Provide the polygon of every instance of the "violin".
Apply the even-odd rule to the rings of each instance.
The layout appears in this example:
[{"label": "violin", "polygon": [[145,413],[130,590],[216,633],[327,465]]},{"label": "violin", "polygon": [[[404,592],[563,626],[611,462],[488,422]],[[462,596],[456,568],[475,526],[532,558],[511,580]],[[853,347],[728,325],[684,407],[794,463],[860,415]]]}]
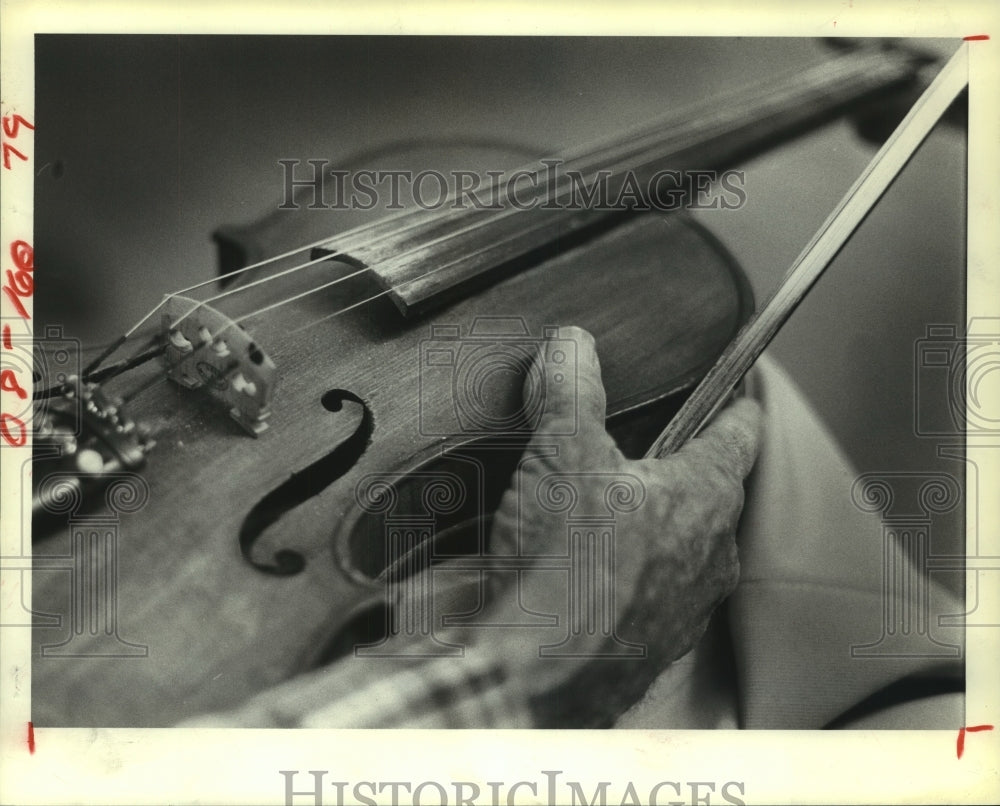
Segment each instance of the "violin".
[{"label": "violin", "polygon": [[[909,55],[859,52],[836,57],[814,69],[687,107],[556,155],[461,137],[374,150],[309,172],[306,159],[283,165],[283,204],[252,224],[218,229],[220,276],[187,283],[132,319],[124,335],[87,354],[81,372],[41,390],[33,440],[33,719],[38,725],[165,726],[196,714],[233,707],[253,694],[405,629],[424,631],[433,644],[433,623],[394,611],[395,591],[430,563],[461,558],[470,568],[485,550],[490,512],[509,482],[540,402],[521,400],[522,381],[541,338],[558,339],[558,326],[579,325],[595,335],[608,395],[608,427],[627,455],[640,456],[752,316],[755,305],[750,283],[722,243],[681,209],[692,201],[739,204],[740,185],[715,198],[692,178],[700,168],[720,172],[843,114],[913,85],[924,62]],[[481,204],[449,187],[444,203],[343,204],[343,178],[357,176],[371,161],[476,184]],[[605,204],[574,203],[574,194],[604,181]],[[572,383],[572,344],[565,344],[566,381]]]}]

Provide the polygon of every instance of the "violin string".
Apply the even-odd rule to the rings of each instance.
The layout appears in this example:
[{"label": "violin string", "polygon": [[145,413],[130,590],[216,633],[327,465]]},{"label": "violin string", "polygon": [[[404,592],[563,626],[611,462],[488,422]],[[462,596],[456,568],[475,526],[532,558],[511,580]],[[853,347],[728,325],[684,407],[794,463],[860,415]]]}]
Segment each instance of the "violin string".
[{"label": "violin string", "polygon": [[[229,320],[210,336],[210,341],[215,341],[234,325],[325,290],[376,268],[382,268],[395,262],[400,262],[412,254],[447,242],[492,224],[499,220],[523,211],[516,208],[508,208],[496,216],[486,218],[455,232],[451,232],[396,254],[390,259],[375,267],[364,267]],[[302,327],[291,332],[297,333],[307,328],[328,320],[392,293],[409,284],[423,280],[432,275],[456,265],[464,260],[478,256],[497,246],[501,241],[493,241],[480,248],[422,274],[377,293],[353,302]],[[338,251],[289,268],[273,275],[253,281],[238,288],[226,291],[202,301],[195,301],[189,309],[170,324],[173,329],[201,307],[237,292],[296,272],[302,269],[334,258],[343,251]],[[539,195],[549,196],[551,201],[557,199],[566,191],[572,191],[572,186],[566,187],[552,195],[550,186],[544,186]],[[548,226],[552,222],[542,219],[536,225],[521,229],[520,233],[529,233]],[[615,171],[628,164],[634,169],[642,168],[646,164],[621,163],[607,170],[615,177]],[[126,369],[143,354],[144,348],[115,367],[129,364]],[[552,185],[567,181],[569,177],[561,175]],[[193,353],[182,358],[181,363],[191,357]],[[375,224],[384,224],[387,219],[381,219]],[[114,377],[120,373],[116,372],[103,378]],[[284,256],[296,254],[294,250]],[[92,371],[87,378],[97,374]],[[199,283],[198,288],[207,283]],[[318,243],[327,243],[328,239]]]},{"label": "violin string", "polygon": [[[230,276],[286,258],[304,250],[335,242],[339,248],[332,252],[259,279],[219,293],[199,302],[171,324],[175,326],[203,306],[340,256],[345,256],[356,246],[375,246],[424,226],[446,223],[451,220],[474,215],[483,209],[450,208],[446,206],[433,211],[420,208],[411,208],[348,231],[340,236],[324,238],[309,245],[292,250],[233,272]],[[450,238],[458,237],[521,210],[509,208],[499,216],[428,242],[421,243],[416,249],[444,243]],[[418,219],[406,226],[396,228],[375,240],[363,236],[372,229],[383,227],[397,219],[406,217]],[[666,139],[666,131],[647,131],[628,144],[631,153],[638,149],[637,142],[655,138],[657,143]],[[541,169],[527,170],[544,161],[540,160],[509,172],[512,176],[522,172],[532,177],[542,173]],[[548,195],[552,186],[569,179],[565,174],[539,189],[538,196]],[[170,296],[177,296],[215,282],[214,278],[174,292]],[[344,281],[375,267],[366,267],[332,283],[324,284],[323,288]],[[593,162],[600,160],[600,152],[587,151],[581,155]],[[603,147],[605,151],[613,148],[624,149],[621,143],[615,142]],[[683,129],[686,123],[672,122],[671,129]],[[564,155],[561,159],[562,165],[572,165],[572,159]],[[629,154],[623,154],[617,161],[620,165]],[[488,189],[493,190],[499,183],[499,179]],[[454,199],[450,194],[445,201]],[[395,254],[393,260],[403,255]]]},{"label": "violin string", "polygon": [[[357,242],[373,229],[385,227],[400,219],[413,218],[417,220],[408,227],[394,230],[383,237],[392,237],[420,226],[445,222],[466,212],[449,205],[454,203],[461,191],[456,189],[445,197],[443,206],[435,210],[428,210],[424,208],[406,208],[374,221],[357,226],[338,236],[327,235],[317,240],[250,264],[228,273],[226,278],[232,278],[288,258],[305,251],[314,249],[334,241],[349,244]],[[218,278],[213,277],[171,292],[127,330],[123,335],[111,343],[84,371],[85,376],[94,370],[129,338],[163,306],[169,298],[179,296],[217,282]],[[567,160],[578,159],[613,147],[620,142],[615,135],[608,135],[589,144],[581,145],[564,153],[560,159]],[[538,170],[529,171],[542,161],[536,160],[513,170],[511,174],[526,173],[537,176]],[[649,136],[657,130],[657,123],[643,125],[636,137]],[[324,256],[321,260],[332,259],[345,253],[351,246],[343,246],[333,253]],[[281,276],[311,265],[317,261],[310,261],[273,277]],[[669,122],[667,127],[680,127],[681,123]],[[235,292],[248,286],[244,285],[230,291]],[[186,316],[201,306],[196,306]],[[373,243],[366,239],[365,243]]]},{"label": "violin string", "polygon": [[[495,224],[498,218],[487,218],[453,233],[449,233],[416,246],[400,253],[374,267],[364,268],[298,293],[235,318],[233,322],[238,323],[274,310],[282,306],[322,291],[367,271],[389,267],[420,251],[443,244],[479,229]],[[506,241],[505,239],[491,241],[470,252],[464,253],[459,257],[422,274],[397,284],[359,302],[354,302],[318,320],[323,321],[355,308],[360,304],[379,298],[410,284],[424,280],[432,275],[487,252]],[[551,226],[551,221],[540,218],[537,224],[519,229],[519,234],[529,233]],[[525,211],[516,210],[504,212],[501,217]],[[572,190],[571,186],[558,193],[556,199],[566,190]],[[566,216],[576,211],[562,210]],[[220,334],[212,334],[215,339]],[[228,329],[228,323],[222,330]]]},{"label": "violin string", "polygon": [[[436,223],[454,216],[454,210],[429,211],[411,208],[355,228],[342,235],[340,241],[352,244],[372,229],[385,226],[400,218],[409,217],[417,220],[406,229],[412,229],[428,223]],[[687,106],[687,115],[674,114],[668,119],[646,124],[624,142],[631,147],[643,139],[658,138],[662,140],[671,129],[683,128],[684,124],[677,122],[697,117],[698,107],[715,108],[725,107],[716,98]],[[92,371],[156,312],[170,297],[184,294],[215,282],[213,278],[186,287],[168,295],[90,365],[85,373]],[[599,152],[621,148],[621,136],[610,135],[587,145],[583,145],[564,153],[562,159],[566,162],[568,153],[570,160],[589,156],[595,159]],[[331,236],[327,237],[254,263],[230,273],[231,277],[259,268],[332,241]],[[856,59],[845,55],[823,64],[821,76],[829,80],[832,75],[841,80],[840,72],[857,72]],[[284,276],[319,261],[310,261],[271,277]],[[329,259],[344,254],[351,246],[344,246],[324,258]],[[211,300],[207,300],[185,313],[186,317]],[[514,172],[525,171],[537,163],[529,163]],[[748,106],[745,92],[737,97]],[[459,190],[446,198],[453,201]],[[247,285],[224,293],[235,293]],[[395,231],[385,237],[398,236],[399,232]],[[538,170],[527,173],[537,176]]]},{"label": "violin string", "polygon": [[[235,324],[271,311],[329,288],[367,271],[398,263],[413,253],[461,236],[523,211],[517,208],[508,208],[493,216],[428,242],[423,242],[411,249],[397,254],[377,266],[364,268],[269,304],[239,317],[225,324],[210,337],[214,341]],[[499,242],[493,241],[475,251],[402,283],[352,303],[312,322],[307,327],[327,320],[391,293],[406,285],[425,279],[466,259],[476,256],[496,247]],[[673,127],[683,129],[687,126],[688,130],[673,145],[677,153],[697,140],[702,140],[701,133],[706,126],[705,121],[699,121],[697,126],[690,124],[683,124]],[[766,94],[770,105],[780,109],[787,101],[786,95],[802,96],[802,88],[791,88],[783,94],[771,92]],[[727,122],[734,117],[732,112],[716,112],[710,123]],[[640,169],[650,163],[636,164],[632,161],[625,161],[620,165],[615,165],[609,171],[613,177],[615,172],[627,164],[633,169]],[[550,224],[543,220],[540,224],[521,231],[529,232]],[[564,174],[556,178],[555,185],[567,181],[568,177]],[[539,195],[552,193],[549,187],[543,187]],[[197,303],[185,316],[201,306]],[[810,87],[810,91],[817,91],[823,87]],[[821,77],[829,81],[829,76],[824,72]],[[735,119],[743,119],[743,114],[737,114]],[[559,192],[552,198],[558,198],[563,192]]]},{"label": "violin string", "polygon": [[94,372],[89,379],[95,382],[104,382],[124,373],[163,354],[166,348],[164,343],[141,350],[116,364]]},{"label": "violin string", "polygon": [[[306,250],[337,241],[338,249],[332,252],[288,268],[276,273],[222,292],[200,301],[194,301],[191,307],[170,324],[175,327],[205,305],[300,271],[314,265],[346,255],[355,245],[376,245],[428,224],[432,225],[471,214],[469,210],[442,209],[431,211],[420,208],[408,209],[352,229],[336,238],[328,236],[314,242],[249,265],[226,275],[232,277],[268,265]],[[216,282],[218,278],[211,278],[167,294],[164,298],[121,336],[115,340],[82,371],[83,379],[91,377],[103,361],[121,346],[170,299]],[[377,239],[362,239],[367,231],[386,226],[398,218],[410,217],[418,219],[406,227],[397,228]],[[508,208],[499,215],[433,241],[434,245],[445,242],[449,237],[459,237],[473,230],[494,222],[520,210]],[[317,292],[375,268],[367,267],[312,289]],[[541,170],[526,171],[536,163],[529,163],[511,173],[525,172],[536,177]],[[285,302],[291,302],[305,295],[296,295]],[[550,193],[546,185],[538,195]],[[432,244],[422,243],[416,249],[426,248]],[[397,260],[404,255],[397,253],[393,259]],[[683,124],[674,124],[674,128],[683,128]],[[565,173],[555,183],[566,179]]]},{"label": "violin string", "polygon": [[[385,268],[423,250],[447,243],[477,230],[494,224],[499,220],[524,211],[516,209],[506,209],[495,216],[487,217],[461,229],[421,243],[399,253],[375,266],[365,267],[284,298],[233,319],[210,336],[214,341],[233,325],[263,314],[332,287],[367,272]],[[497,246],[501,241],[492,241],[474,251],[466,253],[456,259],[423,274],[398,284],[380,293],[350,304],[316,321],[324,321],[387,294],[404,286],[421,280],[470,258],[478,256]],[[551,225],[550,221],[542,219],[536,225],[521,229],[520,233],[528,233]],[[171,324],[172,328],[199,307],[212,300],[207,300],[203,303],[198,303]],[[557,198],[573,187],[566,187],[552,198]],[[310,263],[316,263],[329,259],[333,256],[325,256]],[[271,278],[263,278],[254,284],[265,282]],[[565,215],[576,211],[563,210]],[[547,186],[544,193],[551,194]],[[294,271],[296,266],[283,273]]]},{"label": "violin string", "polygon": [[[420,275],[353,302],[290,332],[294,334],[341,315],[392,293],[409,284],[421,281],[466,259],[486,252],[503,241],[496,241],[482,248]],[[344,280],[362,273],[368,269],[363,269],[301,292],[230,320],[211,336],[211,340],[215,340],[227,330],[241,322],[253,317],[258,316],[331,287]],[[520,231],[529,232],[548,226],[550,222],[542,221],[536,225]]]},{"label": "violin string", "polygon": [[[385,269],[403,261],[415,253],[466,235],[478,229],[495,224],[499,221],[525,211],[517,208],[508,208],[495,215],[484,219],[459,230],[419,244],[412,248],[396,254],[369,270]],[[406,285],[423,280],[432,275],[487,252],[504,242],[494,240],[443,265],[356,302],[352,302],[345,307],[319,318],[305,328],[325,321],[366,303],[387,295]],[[239,322],[274,310],[285,304],[296,301],[329,288],[364,271],[360,270],[335,280],[324,283],[240,316],[234,321]],[[673,144],[675,153],[681,152],[696,140],[700,140],[704,122],[700,122],[698,126],[694,126]],[[607,169],[612,177],[620,176],[626,165],[633,170],[640,170],[660,160],[663,155],[658,155],[649,161],[637,164],[633,161],[626,160]],[[555,201],[567,191],[572,192],[574,186],[570,185],[552,194],[551,187],[543,187],[543,193]],[[531,232],[550,225],[550,221],[542,219],[539,224],[520,230],[521,233]],[[552,185],[572,181],[564,173]],[[727,123],[730,118],[730,114],[718,113],[717,118]],[[773,101],[774,106],[781,107],[783,98]],[[567,214],[577,212],[572,210],[561,210]]]},{"label": "violin string", "polygon": [[[509,207],[492,216],[484,216],[482,220],[429,241],[425,241],[410,249],[396,253],[390,258],[377,265],[367,267],[316,287],[312,292],[318,292],[370,270],[383,270],[419,251],[457,239],[474,231],[494,224],[524,211],[515,207]],[[703,139],[702,132],[707,128],[718,127],[735,119],[741,120],[746,116],[728,111],[719,111],[720,105],[716,103],[712,107],[714,115],[707,121],[701,119],[691,124],[689,115],[684,116],[684,122],[672,122],[667,129],[680,130],[679,135],[674,133],[672,146],[675,154]],[[612,177],[626,166],[636,169],[644,168],[656,160],[638,164],[629,160],[636,152],[649,147],[642,141],[652,141],[649,145],[662,145],[666,132],[653,130],[648,124],[643,127],[644,131],[623,146],[618,142],[612,143],[603,150],[618,150],[617,163],[606,169]],[[350,232],[344,235],[349,245],[341,246],[341,240],[337,239],[340,247],[337,252],[256,281],[209,298],[205,303],[209,303],[248,288],[288,274],[351,250],[355,239]],[[765,100],[741,98],[745,106],[758,108],[762,106],[780,109],[787,103],[789,95],[801,97],[804,92],[801,87],[792,87],[781,93],[776,93],[772,90],[760,93]],[[810,86],[808,91],[820,91],[827,86],[835,86],[844,79],[839,73],[832,78],[830,69],[820,71],[814,69],[815,77],[823,81],[815,81],[819,86]],[[571,178],[564,173],[539,190],[538,197],[547,196],[552,200],[561,196],[562,191],[551,197],[553,189],[561,183],[572,182]],[[589,150],[582,155],[593,163],[607,166],[607,159]],[[280,301],[242,316],[239,321],[280,307]],[[428,222],[418,221],[401,230],[395,230],[385,237],[396,237]],[[840,72],[859,73],[858,65],[852,60],[850,64],[839,62]],[[481,211],[477,210],[463,210],[454,218],[469,217]],[[308,292],[293,295],[286,302],[291,302],[308,296]],[[464,257],[472,257],[492,248],[497,244],[489,244],[485,248]],[[535,170],[531,175],[536,175],[541,171]],[[423,279],[419,277],[407,282]],[[592,169],[590,164],[585,169]]]},{"label": "violin string", "polygon": [[[331,253],[197,302],[171,325],[176,325],[203,305],[290,274],[321,262],[344,255],[357,244],[364,243],[370,247],[424,226],[431,226],[454,219],[474,215],[478,210],[444,208],[433,210],[407,208],[396,213],[362,225],[333,238],[328,236],[319,240],[252,264],[230,273],[229,277],[257,269],[307,250],[326,244],[337,243],[337,249]],[[658,145],[680,133],[682,142],[709,126],[733,119],[732,113],[717,112],[707,120],[698,120],[696,126],[688,121],[698,116],[694,112],[700,105],[712,110],[724,108],[716,99],[687,107],[688,115],[673,114],[668,120],[645,124],[623,142],[619,136],[610,136],[596,142],[569,150],[562,155],[561,164],[565,166],[575,160],[601,161],[601,153],[605,151],[617,152],[617,157],[625,157],[643,149],[647,141]],[[816,92],[843,80],[841,73],[856,74],[861,72],[854,57],[841,56],[812,70],[816,86],[809,88]],[[93,371],[171,298],[216,282],[216,277],[173,292],[167,296],[88,366],[85,376]],[[410,252],[443,243],[522,211],[516,208],[507,208],[495,216],[421,244]],[[344,281],[379,266],[367,267],[312,289],[243,316],[241,320],[257,315]],[[378,238],[360,240],[374,229],[383,228],[402,218],[411,218],[408,226],[391,230]],[[554,188],[568,179],[565,173],[540,188],[537,197],[551,194]],[[761,90],[759,94],[773,106],[781,106],[783,95]],[[538,160],[512,172],[521,172],[537,178],[541,169],[527,170],[544,161]],[[761,105],[761,101],[755,98],[748,101],[745,93],[738,97],[744,106]],[[399,262],[407,253],[393,255],[386,263]],[[446,196],[446,200],[455,200],[460,190]],[[500,183],[498,179],[489,189],[493,190]],[[674,142],[674,150],[679,150],[680,144]],[[422,279],[418,277],[400,285]],[[567,167],[563,170],[580,170]],[[785,92],[797,92],[794,88]],[[508,201],[510,197],[510,189],[508,185]],[[353,304],[348,309],[358,306]]]},{"label": "violin string", "polygon": [[[357,301],[340,309],[340,310],[318,319],[292,332],[298,332],[308,327],[310,327],[365,304],[378,298],[386,295],[406,284],[420,280],[438,271],[448,268],[450,264],[446,264],[432,271],[418,277],[397,285],[393,288],[387,289],[379,293]],[[221,332],[235,324],[236,322],[273,309],[290,301],[292,300],[280,301],[250,314],[245,315],[238,320],[229,322],[219,331]],[[296,295],[291,299],[299,299],[320,289],[312,289]],[[145,389],[149,388],[154,384],[147,384],[129,398],[133,400],[136,395],[142,393]],[[328,287],[334,283],[327,283],[321,287]],[[183,360],[188,360],[191,356],[184,356]],[[548,222],[542,222],[541,226],[545,226]]]},{"label": "violin string", "polygon": [[[81,375],[81,379],[85,382],[104,382],[140,365],[163,353],[164,345],[155,346],[158,338],[154,335],[138,350],[130,356],[110,366]],[[55,395],[60,394],[67,388],[68,384],[63,383],[41,390],[33,390],[33,400],[47,399]]]},{"label": "violin string", "polygon": [[[401,282],[378,293],[347,305],[310,323],[310,326],[335,317],[354,309],[362,305],[397,291],[406,285],[425,280],[429,277],[439,272],[447,269],[467,259],[484,253],[503,241],[495,241],[473,252],[465,254],[458,258],[408,280]],[[288,299],[276,302],[239,317],[233,321],[237,323],[253,317],[269,312],[290,302],[298,300],[325,289],[337,283],[336,280],[299,293]],[[531,232],[549,226],[550,222],[542,220],[539,224],[520,230],[523,233]],[[292,333],[298,332],[305,328],[299,328]]]}]

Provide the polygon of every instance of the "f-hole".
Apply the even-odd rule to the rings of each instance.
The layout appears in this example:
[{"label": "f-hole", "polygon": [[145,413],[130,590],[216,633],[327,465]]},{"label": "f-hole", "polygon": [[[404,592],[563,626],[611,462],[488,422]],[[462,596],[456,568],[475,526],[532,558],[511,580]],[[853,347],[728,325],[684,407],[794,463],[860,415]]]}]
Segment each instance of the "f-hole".
[{"label": "f-hole", "polygon": [[373,419],[370,409],[364,401],[349,391],[336,389],[323,394],[320,403],[329,412],[341,411],[346,400],[362,405],[363,413],[358,426],[354,433],[326,455],[301,470],[296,472],[287,480],[267,494],[253,507],[244,520],[239,533],[240,550],[246,561],[262,572],[278,576],[288,576],[300,573],[305,567],[305,559],[299,552],[289,549],[278,549],[270,561],[259,561],[252,556],[253,547],[260,536],[286,513],[321,492],[351,469],[365,452],[373,431]]}]

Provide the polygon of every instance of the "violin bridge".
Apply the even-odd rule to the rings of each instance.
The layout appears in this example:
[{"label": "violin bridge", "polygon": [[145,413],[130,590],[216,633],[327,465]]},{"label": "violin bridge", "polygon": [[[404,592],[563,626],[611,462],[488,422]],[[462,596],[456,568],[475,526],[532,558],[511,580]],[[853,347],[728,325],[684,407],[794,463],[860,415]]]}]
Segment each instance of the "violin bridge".
[{"label": "violin bridge", "polygon": [[164,303],[161,327],[166,346],[164,357],[167,377],[186,388],[202,388],[228,407],[230,416],[252,435],[257,436],[268,427],[266,420],[270,415],[270,405],[276,378],[276,366],[237,323],[210,306],[182,296],[171,296]]}]

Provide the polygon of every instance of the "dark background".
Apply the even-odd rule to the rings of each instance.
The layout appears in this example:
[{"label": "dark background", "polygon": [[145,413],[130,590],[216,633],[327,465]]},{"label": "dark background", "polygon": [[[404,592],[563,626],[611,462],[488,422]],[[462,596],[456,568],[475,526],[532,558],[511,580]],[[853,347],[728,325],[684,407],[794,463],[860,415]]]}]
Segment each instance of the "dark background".
[{"label": "dark background", "polygon": [[[661,115],[680,105],[798,70],[830,56],[830,46],[817,40],[403,37],[40,36],[36,37],[36,331],[52,322],[91,346],[109,341],[156,304],[162,294],[213,276],[216,258],[210,235],[221,224],[245,223],[275,209],[283,193],[279,159],[339,158],[401,139],[440,137],[494,138],[536,148],[539,156]],[[799,382],[860,471],[942,471],[962,476],[962,463],[936,457],[937,440],[914,436],[915,344],[932,324],[964,325],[965,131],[940,125],[775,341],[771,351]],[[741,210],[700,212],[700,218],[740,260],[762,302],[876,150],[840,120],[744,164],[748,201]],[[960,551],[962,530],[957,523],[934,532],[934,551]]]}]

